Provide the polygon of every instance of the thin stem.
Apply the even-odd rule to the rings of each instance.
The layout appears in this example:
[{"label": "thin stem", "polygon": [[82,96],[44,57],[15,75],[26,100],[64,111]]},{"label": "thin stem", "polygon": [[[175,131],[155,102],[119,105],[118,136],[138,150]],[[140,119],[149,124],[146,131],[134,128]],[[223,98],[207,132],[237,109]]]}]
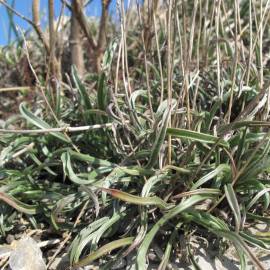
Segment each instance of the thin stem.
[{"label": "thin stem", "polygon": [[225,118],[227,118],[227,123],[230,123],[231,113],[233,102],[233,95],[236,82],[236,75],[238,60],[238,8],[239,10],[238,0],[235,0],[234,3],[234,22],[235,26],[234,39],[234,48],[235,46],[234,61],[232,78],[231,93],[229,102],[229,106],[227,114]]},{"label": "thin stem", "polygon": [[157,29],[156,16],[154,12],[153,16],[154,28],[155,36],[157,51],[158,60],[159,66],[160,77],[161,83],[160,81],[161,88],[160,101],[160,105],[163,101],[164,95],[164,83],[163,72],[161,60],[160,50],[158,36]]},{"label": "thin stem", "polygon": [[148,100],[150,112],[152,118],[153,120],[154,116],[152,104],[151,92],[149,78],[149,73],[147,61],[147,54],[145,40],[145,28],[143,28],[141,15],[140,8],[141,8],[137,0],[137,7],[139,18],[140,24],[142,29],[144,29],[141,32],[142,45],[144,57],[144,62],[146,78],[147,90]]},{"label": "thin stem", "polygon": [[215,19],[216,33],[216,45],[217,63],[217,82],[219,98],[222,99],[221,87],[220,82],[220,75],[221,77],[220,70],[220,54],[219,37],[219,30],[220,12],[220,0],[218,0],[216,6],[216,15]]},{"label": "thin stem", "polygon": [[[112,126],[117,124],[115,123],[108,123],[104,124],[100,124],[84,126],[74,127],[68,127],[70,126],[56,128],[42,129],[32,129],[34,130],[28,129],[19,130],[15,129],[0,129],[0,133],[11,134],[11,133],[16,134],[43,134],[55,132],[63,132],[68,133],[77,132],[94,130],[104,128],[109,128],[114,127]],[[125,121],[125,123],[128,123],[130,121]]]},{"label": "thin stem", "polygon": [[[168,103],[168,108],[170,111],[172,104],[172,73],[171,75],[172,69],[171,49],[171,36],[172,10],[172,1],[174,0],[169,0],[168,13],[167,32],[167,47],[168,45],[167,54],[167,75],[168,79],[167,83]],[[170,165],[172,160],[172,154],[171,150],[172,146],[171,135],[168,135],[168,165]],[[171,115],[169,117],[168,127],[170,127],[172,126]]]}]

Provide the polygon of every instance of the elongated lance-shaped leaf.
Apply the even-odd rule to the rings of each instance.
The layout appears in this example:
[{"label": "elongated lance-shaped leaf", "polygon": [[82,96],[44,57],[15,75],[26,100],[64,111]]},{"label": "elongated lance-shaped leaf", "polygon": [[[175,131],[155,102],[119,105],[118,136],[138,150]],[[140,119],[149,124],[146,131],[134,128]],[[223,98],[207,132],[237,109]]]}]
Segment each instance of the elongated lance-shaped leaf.
[{"label": "elongated lance-shaped leaf", "polygon": [[157,196],[149,197],[143,197],[132,195],[130,194],[119,190],[106,188],[100,188],[104,191],[108,193],[112,196],[123,201],[134,204],[138,205],[142,205],[146,206],[149,205],[153,205],[165,210],[165,209],[169,209],[173,207],[173,205],[167,203],[158,197]]},{"label": "elongated lance-shaped leaf", "polygon": [[99,76],[98,81],[98,89],[97,94],[98,108],[104,111],[106,110],[108,103],[108,98],[109,100],[108,93],[108,89],[106,83],[106,79],[109,75],[114,54],[117,47],[117,41],[113,40],[109,45],[104,54],[103,58],[102,67],[102,71]]},{"label": "elongated lance-shaped leaf", "polygon": [[[186,222],[191,222],[191,221],[198,224],[202,226],[207,230],[215,234],[219,237],[220,237],[220,233],[221,231],[226,232],[230,232],[230,230],[227,224],[222,220],[214,216],[209,213],[199,210],[189,210],[186,212],[182,213],[182,217],[185,221]],[[241,262],[241,266],[245,264],[245,258],[244,258],[242,250],[237,246],[235,246]],[[246,268],[242,268],[240,269],[244,269]]]},{"label": "elongated lance-shaped leaf", "polygon": [[101,110],[105,111],[108,103],[108,91],[106,83],[106,76],[104,72],[103,72],[99,75],[98,84],[98,90],[97,94],[98,100],[98,108]]},{"label": "elongated lance-shaped leaf", "polygon": [[[42,129],[48,129],[52,128],[50,125],[43,120],[34,115],[34,114],[27,109],[23,103],[20,106],[20,111],[24,118],[30,122],[34,125]],[[50,132],[49,134],[53,135],[54,136],[62,141],[66,143],[70,143],[71,141],[61,133],[59,132]]]},{"label": "elongated lance-shaped leaf", "polygon": [[[168,101],[167,99],[163,101],[159,106],[155,114],[155,121],[158,125],[159,122],[162,118],[164,114],[168,108]],[[172,106],[174,109],[177,104],[177,100],[176,99],[172,99]]]},{"label": "elongated lance-shaped leaf", "polygon": [[249,219],[255,220],[257,221],[261,221],[269,225],[270,225],[270,217],[265,217],[258,214],[254,214],[254,213],[247,212],[246,215]]},{"label": "elongated lance-shaped leaf", "polygon": [[154,174],[154,170],[148,169],[143,168],[138,166],[131,166],[129,167],[118,167],[118,169],[123,171],[124,172],[128,175],[137,176],[150,176]]},{"label": "elongated lance-shaped leaf", "polygon": [[146,266],[146,260],[145,262],[147,252],[152,241],[159,229],[167,222],[174,217],[178,215],[182,212],[193,206],[195,204],[206,199],[208,199],[212,197],[211,193],[206,195],[195,195],[182,202],[178,205],[176,206],[167,213],[160,219],[158,220],[152,228],[146,235],[141,245],[140,245],[136,261],[137,267],[138,270],[143,270],[147,269]]},{"label": "elongated lance-shaped leaf", "polygon": [[202,142],[200,143],[214,144],[218,142],[218,145],[228,148],[229,146],[229,144],[227,142],[220,138],[212,135],[207,134],[189,130],[177,128],[168,128],[167,130],[167,134],[176,137],[186,139],[193,141]]},{"label": "elongated lance-shaped leaf", "polygon": [[231,169],[229,165],[225,164],[221,164],[212,171],[207,174],[201,178],[194,184],[192,185],[191,190],[196,190],[196,189],[204,184],[215,177],[219,175],[223,175],[229,177],[227,178],[231,177]]},{"label": "elongated lance-shaped leaf", "polygon": [[219,195],[221,194],[221,191],[219,189],[207,188],[199,188],[201,189],[197,189],[189,191],[183,192],[172,197],[175,199],[183,198],[186,197],[194,195],[210,194],[208,193]]},{"label": "elongated lance-shaped leaf", "polygon": [[88,110],[92,109],[91,100],[90,102],[89,94],[88,94],[86,89],[83,84],[79,78],[76,67],[74,66],[72,66],[71,69],[72,78],[75,84],[75,85],[79,92],[81,100],[81,102],[85,110]]},{"label": "elongated lance-shaped leaf", "polygon": [[121,247],[131,244],[134,239],[134,237],[129,237],[127,238],[121,239],[113,241],[103,246],[96,251],[90,254],[83,259],[81,260],[77,263],[70,269],[74,270],[77,269],[77,268],[85,266],[89,264],[95,260],[112,251]]},{"label": "elongated lance-shaped leaf", "polygon": [[210,128],[213,120],[215,116],[217,111],[219,110],[221,105],[227,102],[227,101],[231,94],[232,93],[230,92],[234,90],[230,90],[226,93],[225,93],[221,99],[216,100],[211,109],[210,112],[206,112],[205,126],[205,131],[207,132]]},{"label": "elongated lance-shaped leaf", "polygon": [[[253,205],[257,200],[257,196],[260,192],[261,195],[260,191],[263,191],[267,189],[266,185],[262,184],[261,181],[260,181],[256,179],[252,179],[250,180],[244,181],[240,183],[236,187],[238,192],[248,192],[250,191],[255,192],[259,192],[248,204],[248,206],[246,206],[246,211],[248,211]],[[263,207],[265,210],[268,209],[268,208],[270,204],[270,193],[268,192],[263,192],[263,198],[262,198],[264,205]],[[261,197],[260,195],[258,199]],[[250,205],[251,203],[252,201],[252,205]],[[256,199],[254,198],[256,197]],[[254,200],[255,199],[255,202]]]},{"label": "elongated lance-shaped leaf", "polygon": [[111,67],[114,55],[119,42],[118,39],[113,39],[110,43],[107,49],[105,50],[102,63],[102,68],[101,66],[102,71],[106,72],[107,76],[108,75],[111,69]]},{"label": "elongated lance-shaped leaf", "polygon": [[242,121],[236,122],[229,124],[220,126],[218,130],[218,133],[221,134],[232,130],[239,129],[243,127],[270,127],[270,123],[266,121],[257,121],[253,120],[255,121]]},{"label": "elongated lance-shaped leaf", "polygon": [[82,185],[86,185],[91,183],[92,182],[91,179],[89,180],[84,179],[76,175],[72,167],[71,160],[69,152],[66,152],[61,155],[61,159],[63,164],[63,170],[65,174],[66,175],[68,176],[70,180],[76,184]]},{"label": "elongated lance-shaped leaf", "polygon": [[[112,170],[115,165],[105,160],[95,158],[89,155],[78,153],[71,150],[67,150],[69,151],[62,153],[61,158],[65,175],[67,175],[71,181],[77,184],[81,185],[85,185],[90,184],[97,181],[96,177],[96,175],[97,177],[99,170],[102,175],[102,171],[104,172],[108,172]],[[101,167],[100,166],[98,170],[93,171],[87,175],[87,179],[83,178],[84,177],[79,176],[74,172],[71,160],[73,159],[71,158],[82,161],[90,163],[92,165],[99,165],[103,167],[104,165],[104,167],[101,171]]]},{"label": "elongated lance-shaped leaf", "polygon": [[96,158],[87,154],[84,154],[76,152],[72,150],[67,151],[69,152],[70,156],[74,159],[90,163],[92,165],[97,165],[105,167],[115,167],[116,165],[106,160],[102,159]]},{"label": "elongated lance-shaped leaf", "polygon": [[[247,212],[262,196],[264,196],[266,193],[268,196],[266,198],[268,199],[269,193],[270,192],[270,188],[266,188],[257,193],[255,197],[250,201],[246,208]],[[269,201],[267,200],[267,207],[264,208],[267,209],[269,205]]]},{"label": "elongated lance-shaped leaf", "polygon": [[229,184],[224,187],[225,191],[225,193],[226,197],[231,209],[232,210],[234,215],[236,228],[236,232],[239,232],[241,221],[241,217],[240,208],[237,200],[236,195],[231,184]]},{"label": "elongated lance-shaped leaf", "polygon": [[[143,239],[147,231],[148,225],[147,221],[148,219],[148,215],[147,208],[145,207],[141,207],[139,208],[140,214],[140,227],[138,231],[137,235],[133,242],[125,252],[124,255],[128,254],[138,246]],[[161,181],[166,179],[167,178],[166,174],[161,174],[153,176],[146,181],[142,190],[141,195],[143,197],[148,197],[151,191],[151,190],[154,186],[155,185]]]},{"label": "elongated lance-shaped leaf", "polygon": [[18,211],[29,215],[34,215],[38,213],[39,213],[39,211],[38,206],[32,206],[24,203],[14,198],[14,197],[3,192],[0,192],[0,200],[4,201],[4,202],[12,207]]},{"label": "elongated lance-shaped leaf", "polygon": [[220,230],[229,231],[229,227],[222,219],[218,218],[207,212],[206,212],[199,210],[190,209],[180,215],[186,222],[193,222],[198,224],[206,228],[207,230],[214,231]]},{"label": "elongated lance-shaped leaf", "polygon": [[170,114],[171,110],[169,109],[167,109],[167,113],[165,113],[163,117],[161,126],[156,138],[156,139],[153,145],[148,163],[146,166],[147,169],[149,169],[153,167],[156,163],[157,162],[159,153],[162,145],[166,136],[166,132],[168,125],[169,120],[170,118]]},{"label": "elongated lance-shaped leaf", "polygon": [[87,245],[90,246],[90,252],[94,251],[98,248],[97,247],[99,240],[103,237],[106,232],[107,231],[111,229],[113,225],[117,223],[120,219],[124,218],[127,214],[127,212],[125,208],[121,208],[123,209],[118,210],[114,213],[112,217],[104,219],[102,218],[103,222],[102,223],[98,222],[99,221],[93,223],[94,227],[90,225],[82,230],[76,237],[71,246],[70,259],[71,264],[78,262],[79,258],[81,255],[84,249]]},{"label": "elongated lance-shaped leaf", "polygon": [[117,207],[112,217],[105,223],[94,233],[93,233],[91,241],[90,252],[92,252],[96,250],[98,246],[99,240],[103,237],[105,237],[105,233],[108,231],[113,230],[113,226],[118,224],[121,223],[121,220],[124,219],[128,212],[125,206],[119,208]]},{"label": "elongated lance-shaped leaf", "polygon": [[131,111],[132,116],[133,115],[134,122],[141,130],[142,128],[142,127],[137,114],[136,105],[136,99],[140,96],[146,97],[147,99],[147,91],[145,90],[135,90],[131,95],[129,100],[130,106],[132,110]]},{"label": "elongated lance-shaped leaf", "polygon": [[[256,235],[253,235],[249,233],[241,231],[239,234],[244,240],[252,245],[257,247],[267,252],[269,252],[270,248],[270,232],[257,232]],[[269,234],[265,236],[267,237],[262,237],[264,236],[260,234]]]},{"label": "elongated lance-shaped leaf", "polygon": [[97,196],[91,188],[84,185],[83,184],[80,188],[86,192],[92,200],[94,204],[95,209],[96,217],[98,217],[100,209],[99,204],[98,198]]},{"label": "elongated lance-shaped leaf", "polygon": [[93,233],[98,230],[101,226],[109,221],[109,217],[107,216],[99,219],[91,223],[80,231],[72,242],[70,246],[70,250],[69,255],[71,265],[72,264],[76,263],[78,261],[82,251],[84,248],[89,242],[93,237]]}]

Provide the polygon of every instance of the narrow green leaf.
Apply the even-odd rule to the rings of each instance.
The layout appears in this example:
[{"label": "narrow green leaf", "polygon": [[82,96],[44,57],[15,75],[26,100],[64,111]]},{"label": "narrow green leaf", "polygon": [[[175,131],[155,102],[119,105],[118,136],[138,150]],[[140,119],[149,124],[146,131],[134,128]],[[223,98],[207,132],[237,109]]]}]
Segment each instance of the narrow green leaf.
[{"label": "narrow green leaf", "polygon": [[106,84],[106,76],[104,72],[103,72],[99,75],[98,86],[97,96],[98,98],[98,108],[101,110],[105,111],[108,103],[108,90]]},{"label": "narrow green leaf", "polygon": [[92,107],[90,99],[86,89],[83,84],[79,78],[76,67],[74,66],[71,67],[71,72],[73,80],[78,90],[81,97],[81,101],[84,108],[88,110],[92,109]]},{"label": "narrow green leaf", "polygon": [[128,193],[118,190],[114,189],[102,188],[100,188],[104,191],[108,193],[112,196],[120,200],[130,203],[138,205],[142,205],[146,206],[149,205],[153,205],[165,210],[166,209],[170,209],[173,205],[167,203],[158,197],[157,196],[149,197],[143,197],[132,195]]},{"label": "narrow green leaf", "polygon": [[204,176],[197,181],[196,183],[192,185],[191,190],[195,190],[210,180],[217,176],[230,178],[231,176],[231,169],[229,165],[225,164],[220,164],[220,165],[215,168],[215,169]]},{"label": "narrow green leaf", "polygon": [[224,190],[225,188],[225,193],[226,197],[231,209],[233,212],[235,218],[236,232],[239,232],[241,221],[241,214],[239,205],[237,199],[236,195],[233,189],[232,184],[227,184],[229,185],[225,185]]},{"label": "narrow green leaf", "polygon": [[82,185],[86,185],[91,183],[92,181],[89,179],[84,179],[77,176],[73,170],[71,162],[71,160],[69,152],[68,152],[61,154],[61,160],[63,164],[63,170],[65,174],[66,175],[68,176],[70,180],[76,184]]},{"label": "narrow green leaf", "polygon": [[130,237],[126,238],[113,241],[103,246],[96,251],[90,254],[83,259],[79,261],[79,262],[72,266],[72,269],[77,269],[77,268],[85,266],[89,264],[95,260],[112,251],[121,247],[128,245],[132,243],[134,239],[134,237]]},{"label": "narrow green leaf", "polygon": [[70,251],[69,256],[71,265],[72,264],[77,263],[85,246],[91,241],[93,237],[93,233],[95,232],[110,220],[111,219],[107,216],[94,221],[85,227],[77,234],[75,238],[72,242],[70,246]]},{"label": "narrow green leaf", "polygon": [[[20,111],[24,118],[30,122],[34,125],[42,129],[50,129],[51,127],[50,125],[43,120],[34,115],[34,114],[27,109],[23,103],[20,106]],[[49,133],[62,141],[67,142],[65,143],[70,143],[70,140],[63,135],[62,133],[58,132],[51,132]]]},{"label": "narrow green leaf", "polygon": [[18,211],[23,213],[31,215],[35,215],[35,214],[39,213],[39,210],[37,206],[32,206],[24,203],[14,198],[14,197],[3,192],[0,192],[0,200],[4,201],[4,202]]},{"label": "narrow green leaf", "polygon": [[159,130],[152,148],[149,160],[146,166],[146,169],[149,169],[153,167],[156,163],[158,159],[158,154],[159,156],[160,149],[164,141],[166,135],[167,125],[168,127],[168,122],[170,118],[170,111],[172,110],[167,110],[163,117],[161,126]]},{"label": "narrow green leaf", "polygon": [[70,156],[74,159],[90,163],[92,165],[96,165],[106,167],[116,167],[116,165],[106,160],[101,159],[97,158],[94,157],[87,154],[79,153],[72,150],[67,151],[69,152]]},{"label": "narrow green leaf", "polygon": [[137,125],[141,130],[142,128],[141,123],[140,123],[137,112],[136,107],[136,100],[139,96],[143,96],[143,97],[147,98],[147,91],[145,90],[138,90],[134,91],[131,95],[129,100],[130,106],[132,110],[131,112],[135,121],[135,125],[136,123]]},{"label": "narrow green leaf", "polygon": [[113,59],[116,49],[118,45],[118,41],[117,39],[113,39],[110,43],[107,49],[105,50],[102,63],[102,70],[108,73],[110,72]]},{"label": "narrow green leaf", "polygon": [[228,148],[229,146],[227,142],[219,138],[212,135],[207,134],[189,130],[176,128],[168,128],[167,130],[167,134],[176,137],[186,139],[193,141],[196,141],[204,143],[213,144],[217,143],[218,141],[218,145]]},{"label": "narrow green leaf", "polygon": [[[270,189],[270,188],[266,188],[257,193],[255,197],[250,201],[246,208],[247,211],[250,210],[250,209],[260,198],[266,194],[268,195],[267,198],[268,200]],[[269,205],[269,200],[265,208],[265,210],[267,209]]]},{"label": "narrow green leaf", "polygon": [[233,130],[239,129],[243,127],[270,127],[270,123],[266,121],[258,121],[252,120],[254,121],[243,121],[235,122],[230,124],[224,125],[219,127],[218,132],[220,134]]}]

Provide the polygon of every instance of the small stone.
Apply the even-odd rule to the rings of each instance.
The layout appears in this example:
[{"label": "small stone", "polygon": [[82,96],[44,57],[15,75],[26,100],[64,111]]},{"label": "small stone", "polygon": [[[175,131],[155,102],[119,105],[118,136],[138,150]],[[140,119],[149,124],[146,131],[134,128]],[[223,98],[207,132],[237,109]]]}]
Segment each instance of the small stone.
[{"label": "small stone", "polygon": [[9,260],[9,265],[11,269],[12,270],[46,270],[46,266],[44,261],[42,257],[42,253],[36,242],[30,237],[25,237],[18,241],[14,251],[11,252]]}]

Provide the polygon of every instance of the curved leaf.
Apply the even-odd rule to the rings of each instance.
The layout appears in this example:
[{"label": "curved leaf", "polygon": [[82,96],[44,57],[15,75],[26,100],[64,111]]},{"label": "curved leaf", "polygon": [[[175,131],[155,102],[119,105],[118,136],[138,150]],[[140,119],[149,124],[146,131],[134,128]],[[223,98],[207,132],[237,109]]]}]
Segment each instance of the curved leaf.
[{"label": "curved leaf", "polygon": [[134,237],[129,237],[127,238],[121,239],[113,241],[103,246],[96,251],[88,255],[88,256],[81,260],[79,262],[72,266],[71,270],[81,267],[85,266],[89,264],[95,260],[112,251],[121,247],[128,245],[132,243],[134,239]]},{"label": "curved leaf", "polygon": [[[43,120],[34,115],[34,114],[27,109],[23,103],[22,103],[19,108],[20,108],[20,111],[24,118],[30,122],[34,125],[42,129],[48,129],[52,128],[50,125]],[[48,133],[54,136],[64,142],[68,143],[72,142],[61,133],[59,132],[50,132]]]},{"label": "curved leaf", "polygon": [[218,145],[228,148],[229,146],[229,144],[225,141],[215,136],[207,134],[189,130],[176,128],[168,128],[167,130],[167,134],[176,137],[186,139],[193,141],[196,141],[204,143],[213,144],[218,143]]}]

